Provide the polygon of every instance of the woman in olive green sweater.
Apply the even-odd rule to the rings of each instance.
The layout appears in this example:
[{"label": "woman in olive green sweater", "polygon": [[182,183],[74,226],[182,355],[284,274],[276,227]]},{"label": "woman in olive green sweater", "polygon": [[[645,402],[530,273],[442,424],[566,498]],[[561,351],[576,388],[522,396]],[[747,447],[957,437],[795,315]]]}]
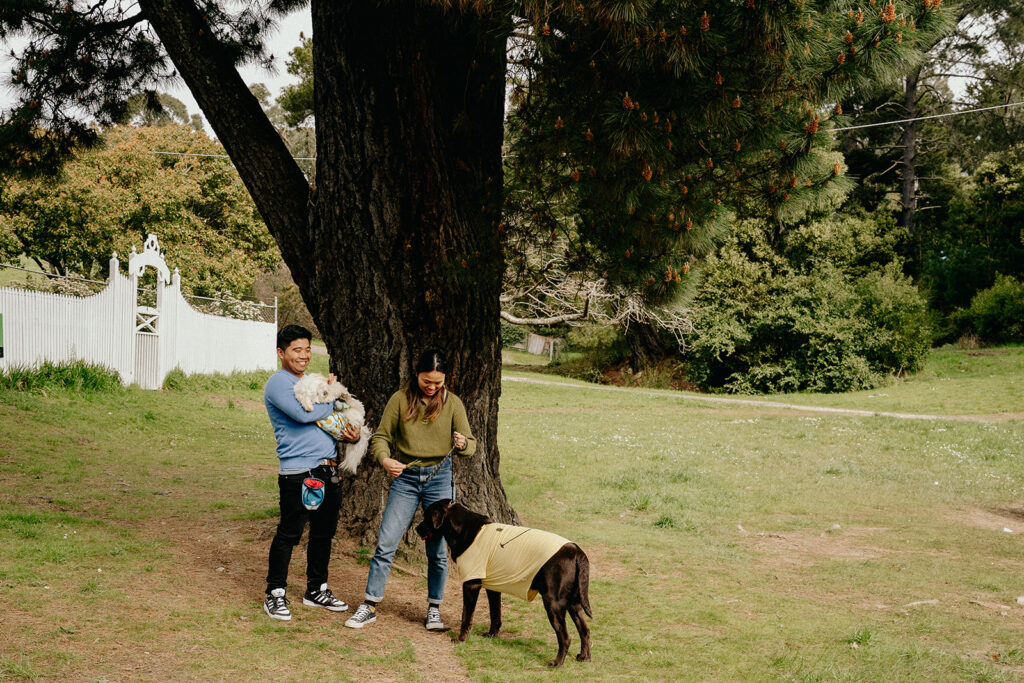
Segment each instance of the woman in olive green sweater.
[{"label": "woman in olive green sweater", "polygon": [[[476,441],[471,432],[463,402],[445,388],[447,362],[438,350],[427,350],[418,358],[409,386],[393,394],[385,407],[380,424],[371,441],[371,449],[377,460],[394,479],[391,485],[378,536],[378,543],[370,565],[364,601],[345,625],[356,629],[376,621],[376,606],[383,598],[385,586],[399,542],[411,524],[418,505],[425,509],[438,500],[454,497],[450,452],[461,457],[471,456],[475,452]],[[444,626],[439,611],[446,581],[447,557],[445,541],[439,538],[425,543],[428,562],[428,606],[425,624],[428,630],[442,630]]]}]

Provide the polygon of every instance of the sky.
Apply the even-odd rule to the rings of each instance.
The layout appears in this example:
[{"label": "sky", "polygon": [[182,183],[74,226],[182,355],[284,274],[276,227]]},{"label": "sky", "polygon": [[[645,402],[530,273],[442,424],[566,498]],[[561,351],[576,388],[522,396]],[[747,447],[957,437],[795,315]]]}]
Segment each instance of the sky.
[{"label": "sky", "polygon": [[[267,49],[274,57],[276,69],[272,72],[253,66],[244,67],[240,70],[243,80],[248,84],[263,82],[275,98],[283,87],[296,81],[295,77],[287,73],[285,64],[290,50],[298,45],[300,34],[312,35],[311,15],[308,8],[289,15],[280,21],[278,29],[267,37]],[[12,47],[18,49],[18,43],[0,41],[0,111],[7,111],[14,105],[15,97],[9,86],[10,78],[10,60],[8,56]],[[177,84],[166,84],[159,90],[169,93],[186,104],[190,114],[201,113],[198,105],[185,85],[179,80]],[[212,133],[206,125],[207,134]]]},{"label": "sky", "polygon": [[[281,20],[277,29],[267,37],[267,50],[274,56],[275,68],[272,72],[254,66],[243,67],[240,71],[245,83],[250,84],[261,82],[266,85],[273,97],[278,96],[283,87],[295,82],[295,78],[287,73],[285,64],[291,49],[298,45],[301,32],[308,36],[312,35],[311,15],[308,8],[293,13]],[[0,40],[0,111],[9,110],[15,100],[9,85],[10,76],[9,55],[11,48],[19,48],[18,41],[7,43]],[[169,83],[160,88],[182,101],[188,108],[190,114],[202,113],[188,89],[180,80],[176,83]],[[950,85],[958,97],[963,97],[966,79],[953,78]],[[206,130],[208,134],[212,134],[207,123]]]}]

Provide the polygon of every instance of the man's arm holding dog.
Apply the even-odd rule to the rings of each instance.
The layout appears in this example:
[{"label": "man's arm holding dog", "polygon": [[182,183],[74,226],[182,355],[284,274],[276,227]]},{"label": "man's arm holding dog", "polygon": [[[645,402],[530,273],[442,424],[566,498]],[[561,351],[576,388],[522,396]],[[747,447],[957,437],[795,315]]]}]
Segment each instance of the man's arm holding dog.
[{"label": "man's arm holding dog", "polygon": [[325,403],[315,403],[312,411],[308,412],[304,409],[295,396],[292,385],[282,377],[272,376],[265,389],[265,394],[268,401],[294,421],[303,424],[316,422],[327,417],[332,413],[334,408],[333,401]]}]

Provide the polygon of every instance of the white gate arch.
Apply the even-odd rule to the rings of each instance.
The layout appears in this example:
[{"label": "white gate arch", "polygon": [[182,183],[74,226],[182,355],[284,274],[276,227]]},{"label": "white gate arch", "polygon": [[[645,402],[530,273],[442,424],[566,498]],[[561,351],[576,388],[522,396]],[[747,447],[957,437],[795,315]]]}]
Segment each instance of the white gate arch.
[{"label": "white gate arch", "polygon": [[[4,340],[0,368],[35,367],[46,361],[57,362],[82,360],[103,365],[118,372],[124,384],[136,384],[145,389],[159,389],[169,371],[179,367],[186,375],[276,369],[276,309],[274,322],[239,320],[195,311],[181,295],[181,279],[177,268],[172,275],[165,262],[156,236],[149,234],[140,253],[133,247],[128,262],[128,276],[122,275],[116,251],[110,260],[108,286],[94,296],[80,297],[0,287],[0,339]],[[156,306],[139,305],[138,282],[147,267],[156,269]]]}]

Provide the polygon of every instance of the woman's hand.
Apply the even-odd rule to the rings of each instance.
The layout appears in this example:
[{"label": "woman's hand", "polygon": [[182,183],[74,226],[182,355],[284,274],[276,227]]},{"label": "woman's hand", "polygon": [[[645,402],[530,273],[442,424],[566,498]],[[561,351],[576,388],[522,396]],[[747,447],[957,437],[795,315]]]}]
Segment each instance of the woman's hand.
[{"label": "woman's hand", "polygon": [[394,477],[398,476],[406,469],[406,465],[392,458],[383,458],[382,465],[388,474]]},{"label": "woman's hand", "polygon": [[458,432],[453,431],[453,443],[457,449],[461,451],[466,447],[467,441],[466,437]]}]

